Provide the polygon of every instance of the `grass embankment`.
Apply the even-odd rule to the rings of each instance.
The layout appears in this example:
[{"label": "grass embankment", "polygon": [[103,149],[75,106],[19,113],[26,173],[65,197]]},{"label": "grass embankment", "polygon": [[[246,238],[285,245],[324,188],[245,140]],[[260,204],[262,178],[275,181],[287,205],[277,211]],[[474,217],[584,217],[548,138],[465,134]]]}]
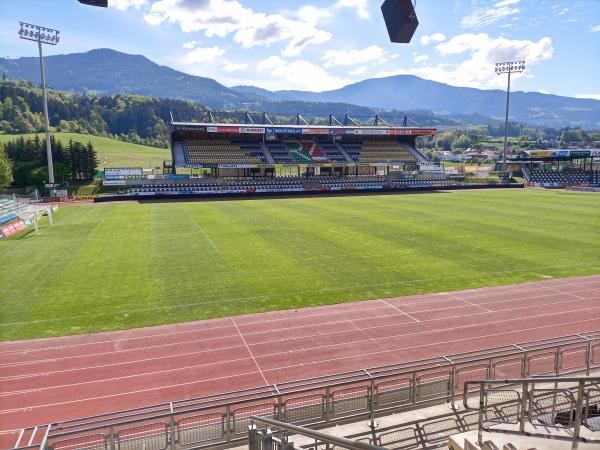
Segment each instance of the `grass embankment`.
[{"label": "grass embankment", "polygon": [[[170,150],[123,142],[114,139],[103,137],[73,133],[61,133],[53,133],[55,139],[60,140],[64,145],[68,144],[69,140],[78,141],[84,143],[91,142],[98,154],[99,170],[105,167],[142,167],[148,169],[162,166],[164,158],[171,160],[170,154]],[[7,135],[0,135],[0,142],[4,143],[22,137],[26,139],[35,137],[35,134]],[[41,140],[44,138],[44,133],[37,133]]]}]

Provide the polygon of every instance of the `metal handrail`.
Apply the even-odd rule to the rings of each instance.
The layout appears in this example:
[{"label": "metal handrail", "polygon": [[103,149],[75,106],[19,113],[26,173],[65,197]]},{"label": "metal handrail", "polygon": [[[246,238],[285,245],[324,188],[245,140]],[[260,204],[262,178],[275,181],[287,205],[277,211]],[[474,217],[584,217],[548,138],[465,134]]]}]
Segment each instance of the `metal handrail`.
[{"label": "metal handrail", "polygon": [[463,397],[463,405],[466,410],[477,410],[480,408],[472,408],[468,406],[468,400],[469,394],[468,385],[476,385],[485,386],[486,384],[503,385],[510,385],[536,383],[554,383],[558,382],[565,383],[578,383],[583,382],[596,383],[600,383],[600,377],[587,376],[583,377],[570,377],[557,376],[553,377],[540,377],[530,378],[506,379],[469,380],[464,382]]},{"label": "metal handrail", "polygon": [[346,438],[334,436],[328,434],[303,427],[278,421],[276,420],[254,416],[248,418],[254,422],[259,422],[301,435],[312,438],[318,441],[337,446],[350,450],[388,450],[383,447],[375,446],[370,444],[354,441]]},{"label": "metal handrail", "polygon": [[[464,410],[478,410],[478,425],[477,442],[481,445],[483,441],[483,430],[497,432],[566,440],[571,440],[573,450],[577,449],[581,440],[589,442],[600,443],[598,440],[582,439],[580,435],[580,431],[584,414],[584,406],[585,390],[597,386],[600,382],[600,377],[596,376],[564,377],[558,376],[544,376],[531,378],[473,380],[464,382],[463,399]],[[572,403],[570,407],[574,412],[574,418],[572,423],[573,429],[572,437],[568,437],[527,432],[525,430],[526,422],[531,422],[532,406],[535,396],[535,385],[542,383],[554,383],[554,389],[541,389],[545,392],[550,392],[554,395],[552,415],[554,412],[557,393],[565,391],[558,388],[559,383],[572,383],[577,385],[572,389],[577,391],[572,397]],[[516,393],[520,411],[517,415],[519,426],[518,431],[499,428],[488,429],[484,425],[484,417],[487,413],[486,401],[487,393],[497,391],[497,386],[507,386],[510,385],[521,385],[521,394]],[[468,407],[469,385],[479,385],[479,408]],[[508,401],[500,404],[510,404],[515,401]]]}]

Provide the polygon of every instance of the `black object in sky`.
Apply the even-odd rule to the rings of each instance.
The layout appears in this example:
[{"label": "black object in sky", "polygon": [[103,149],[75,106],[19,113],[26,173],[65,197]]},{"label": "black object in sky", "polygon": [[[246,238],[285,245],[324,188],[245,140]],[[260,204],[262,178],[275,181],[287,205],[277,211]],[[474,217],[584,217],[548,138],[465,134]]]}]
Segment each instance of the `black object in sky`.
[{"label": "black object in sky", "polygon": [[108,0],[79,0],[80,3],[92,6],[103,7],[107,7],[108,5]]},{"label": "black object in sky", "polygon": [[419,23],[411,0],[385,0],[381,7],[388,32],[391,41],[395,43],[409,43],[417,28]]}]

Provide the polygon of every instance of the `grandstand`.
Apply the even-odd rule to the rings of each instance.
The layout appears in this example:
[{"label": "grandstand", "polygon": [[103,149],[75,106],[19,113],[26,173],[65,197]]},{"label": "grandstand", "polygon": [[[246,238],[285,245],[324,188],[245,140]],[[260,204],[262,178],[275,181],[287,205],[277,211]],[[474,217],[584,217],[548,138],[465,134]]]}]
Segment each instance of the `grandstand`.
[{"label": "grandstand", "polygon": [[[174,122],[172,136],[174,169],[210,169],[215,177],[219,169],[257,169],[256,174],[264,174],[266,169],[279,165],[307,165],[312,167],[309,173],[321,173],[320,169],[335,166],[344,174],[375,174],[377,167],[408,166],[412,167],[425,159],[415,148],[416,136],[435,136],[436,129],[415,127],[367,126],[279,125],[249,126],[245,124],[186,123]],[[228,172],[223,176],[245,176],[247,172]]]}]

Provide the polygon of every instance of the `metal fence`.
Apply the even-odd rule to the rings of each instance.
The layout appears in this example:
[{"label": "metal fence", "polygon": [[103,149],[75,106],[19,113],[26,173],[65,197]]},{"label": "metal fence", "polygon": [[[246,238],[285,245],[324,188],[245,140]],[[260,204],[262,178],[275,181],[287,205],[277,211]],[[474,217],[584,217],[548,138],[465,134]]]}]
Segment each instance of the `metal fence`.
[{"label": "metal fence", "polygon": [[[383,447],[372,445],[368,442],[364,442],[335,436],[298,426],[269,419],[255,417],[251,417],[252,423],[248,430],[248,450],[255,450],[345,450],[387,450]],[[294,435],[298,437],[308,438],[312,443],[298,447],[289,439],[290,435]],[[256,424],[263,424],[262,428],[258,428]]]},{"label": "metal fence", "polygon": [[[465,409],[478,411],[478,444],[483,444],[483,431],[517,434],[572,441],[572,448],[577,449],[580,441],[596,443],[600,445],[600,439],[581,438],[581,427],[587,428],[591,432],[600,431],[600,377],[556,377],[547,377],[516,379],[467,381],[464,388],[463,402]],[[479,389],[478,406],[473,407],[469,405],[468,384]],[[569,430],[570,434],[565,436],[551,431],[560,429]],[[546,432],[536,432],[526,431],[527,424]],[[518,427],[501,427],[508,424],[518,425]]]},{"label": "metal fence", "polygon": [[[34,429],[23,430],[14,448],[39,448],[43,450],[132,450],[139,447],[148,450],[182,450],[221,447],[245,440],[253,416],[317,428],[383,414],[390,411],[401,411],[437,403],[452,402],[462,397],[465,383],[469,380],[523,378],[542,375],[589,374],[592,369],[600,368],[600,331],[516,344],[398,364],[377,367],[221,394],[208,396],[57,423]],[[390,436],[385,439],[404,439],[400,436]]]}]

